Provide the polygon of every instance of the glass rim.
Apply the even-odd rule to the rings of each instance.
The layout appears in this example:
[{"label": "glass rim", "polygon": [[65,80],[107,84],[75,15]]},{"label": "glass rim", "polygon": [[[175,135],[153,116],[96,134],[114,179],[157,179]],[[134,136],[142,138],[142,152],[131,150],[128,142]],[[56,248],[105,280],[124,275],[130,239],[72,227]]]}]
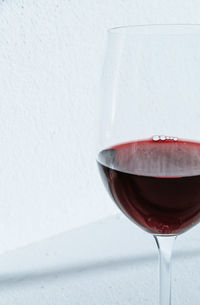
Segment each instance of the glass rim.
[{"label": "glass rim", "polygon": [[114,27],[110,28],[107,30],[108,34],[125,34],[129,33],[135,35],[177,35],[200,34],[200,23],[192,24],[193,23],[189,24],[184,23],[180,24],[176,23],[178,24],[140,24],[126,25]]}]

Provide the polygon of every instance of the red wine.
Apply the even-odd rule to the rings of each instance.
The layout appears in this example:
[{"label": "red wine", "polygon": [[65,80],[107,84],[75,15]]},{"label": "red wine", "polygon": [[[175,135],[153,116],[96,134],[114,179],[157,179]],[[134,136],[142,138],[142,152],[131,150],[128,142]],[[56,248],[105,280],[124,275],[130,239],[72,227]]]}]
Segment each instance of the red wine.
[{"label": "red wine", "polygon": [[185,141],[163,136],[164,137],[154,137],[153,139],[127,143],[114,146],[108,149],[101,151],[98,156],[98,162],[100,171],[103,181],[112,197],[120,209],[132,220],[146,230],[154,234],[180,234],[194,225],[200,220],[200,143]]}]

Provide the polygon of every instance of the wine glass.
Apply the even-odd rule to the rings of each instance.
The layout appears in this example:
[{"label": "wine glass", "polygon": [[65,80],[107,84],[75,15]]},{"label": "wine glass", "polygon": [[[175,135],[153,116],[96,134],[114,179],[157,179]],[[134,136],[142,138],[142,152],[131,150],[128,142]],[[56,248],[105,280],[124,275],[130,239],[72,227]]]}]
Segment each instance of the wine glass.
[{"label": "wine glass", "polygon": [[117,27],[109,30],[107,48],[102,78],[100,128],[97,160],[103,182],[113,200],[124,214],[141,228],[154,236],[159,250],[160,264],[160,305],[171,305],[171,295],[170,264],[173,245],[176,237],[198,223],[200,219],[200,83],[200,25],[182,25],[150,25]]}]

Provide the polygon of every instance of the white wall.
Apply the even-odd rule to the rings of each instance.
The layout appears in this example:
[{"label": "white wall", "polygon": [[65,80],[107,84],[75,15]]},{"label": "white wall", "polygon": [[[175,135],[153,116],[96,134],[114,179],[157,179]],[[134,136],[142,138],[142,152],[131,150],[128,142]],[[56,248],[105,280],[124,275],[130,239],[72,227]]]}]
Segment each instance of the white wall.
[{"label": "white wall", "polygon": [[0,0],[0,7],[0,252],[11,249],[58,233],[107,216],[118,211],[107,195],[101,183],[95,164],[96,121],[97,113],[97,88],[104,55],[107,28],[124,24],[165,23],[200,23],[200,2],[184,0],[70,0],[43,0],[39,1],[31,0]]}]

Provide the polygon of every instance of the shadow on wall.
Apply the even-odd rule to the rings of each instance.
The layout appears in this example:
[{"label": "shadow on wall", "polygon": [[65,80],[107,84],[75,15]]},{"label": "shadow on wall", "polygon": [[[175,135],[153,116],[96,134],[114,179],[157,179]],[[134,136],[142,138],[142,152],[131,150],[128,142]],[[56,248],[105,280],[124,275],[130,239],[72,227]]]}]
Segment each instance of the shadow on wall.
[{"label": "shadow on wall", "polygon": [[[153,255],[152,256],[144,255],[139,257],[128,257],[121,259],[113,259],[105,260],[94,262],[84,262],[80,264],[69,266],[64,265],[60,266],[53,266],[49,268],[45,269],[35,270],[30,270],[26,272],[1,275],[0,280],[0,288],[8,289],[14,286],[23,285],[23,287],[30,285],[33,285],[33,283],[41,280],[51,282],[63,278],[68,279],[73,277],[77,277],[84,276],[97,272],[99,273],[104,272],[110,272],[123,269],[129,269],[135,265],[138,267],[142,267],[146,263],[153,262],[157,262],[157,257]],[[200,256],[200,250],[193,251],[182,252],[178,252],[174,254],[173,259],[185,259],[192,258]]]}]

